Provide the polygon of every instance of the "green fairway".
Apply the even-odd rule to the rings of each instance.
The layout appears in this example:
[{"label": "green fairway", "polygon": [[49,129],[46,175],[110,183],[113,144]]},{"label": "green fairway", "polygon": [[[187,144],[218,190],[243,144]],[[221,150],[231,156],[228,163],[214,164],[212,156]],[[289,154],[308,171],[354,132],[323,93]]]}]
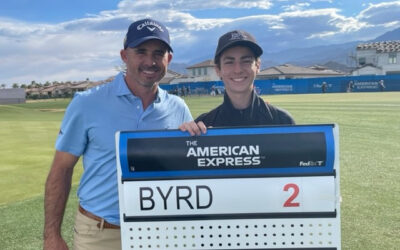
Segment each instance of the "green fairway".
[{"label": "green fairway", "polygon": [[[0,183],[0,205],[8,204],[12,202],[19,201],[39,195],[43,193],[43,185],[52,160],[54,149],[54,144],[64,112],[66,106],[70,100],[56,100],[58,101],[37,102],[15,105],[0,105],[0,137],[2,142],[0,145],[1,172]],[[73,179],[76,183],[77,178]]]},{"label": "green fairway", "polygon": [[[286,109],[292,114],[298,124],[335,123],[339,124],[341,195],[343,199],[341,206],[342,232],[342,249],[397,249],[400,245],[400,175],[398,170],[400,157],[400,92],[356,93],[262,96],[270,103]],[[68,99],[60,99],[14,105],[0,105],[0,220],[1,249],[42,249],[43,197],[44,185],[54,152],[54,144]],[[63,233],[70,244],[73,232],[72,223],[75,210],[77,205],[76,188],[82,168],[80,161],[76,168],[73,181],[74,185],[64,221]],[[193,96],[184,98],[194,117],[215,107],[222,102],[222,97]]]}]

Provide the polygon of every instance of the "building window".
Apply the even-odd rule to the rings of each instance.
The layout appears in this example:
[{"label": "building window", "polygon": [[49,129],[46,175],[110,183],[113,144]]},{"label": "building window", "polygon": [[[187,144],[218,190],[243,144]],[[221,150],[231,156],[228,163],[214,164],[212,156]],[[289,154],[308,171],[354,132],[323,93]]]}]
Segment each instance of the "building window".
[{"label": "building window", "polygon": [[360,60],[358,62],[360,66],[367,64],[366,63],[366,58],[365,57],[361,57],[357,60]]},{"label": "building window", "polygon": [[207,75],[207,68],[204,68],[203,71],[204,75]]},{"label": "building window", "polygon": [[193,68],[192,71],[192,75],[195,76],[196,76],[196,69]]},{"label": "building window", "polygon": [[198,68],[198,72],[197,72],[200,77],[201,74],[201,68]]},{"label": "building window", "polygon": [[389,64],[396,64],[397,62],[397,53],[395,52],[390,52],[389,55]]}]

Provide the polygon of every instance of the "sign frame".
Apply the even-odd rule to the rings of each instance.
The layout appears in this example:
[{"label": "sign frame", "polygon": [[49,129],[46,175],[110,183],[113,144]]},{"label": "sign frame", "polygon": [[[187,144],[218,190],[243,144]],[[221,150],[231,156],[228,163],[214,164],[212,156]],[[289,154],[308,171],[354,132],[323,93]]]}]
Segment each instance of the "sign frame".
[{"label": "sign frame", "polygon": [[[207,134],[197,137],[192,137],[178,130],[162,131],[125,131],[116,133],[117,166],[120,207],[121,233],[123,249],[141,248],[158,249],[273,249],[279,248],[328,249],[341,249],[340,214],[339,157],[338,128],[337,124],[318,124],[314,125],[276,126],[267,127],[263,126],[240,128],[209,128]],[[230,169],[196,169],[152,171],[134,171],[128,163],[128,140],[133,139],[160,138],[164,139],[177,138],[192,141],[205,137],[249,135],[258,134],[293,134],[297,133],[323,133],[326,141],[326,160],[322,166],[309,166],[269,167]],[[217,183],[219,179],[225,181],[236,180],[263,180],[267,183],[287,179],[287,184],[292,184],[299,180],[313,180],[318,178],[325,178],[335,184],[328,187],[330,193],[329,198],[331,206],[327,211],[301,211],[295,208],[288,212],[277,211],[259,212],[247,212],[243,210],[232,213],[211,212],[205,213],[187,211],[183,214],[176,211],[164,214],[151,212],[145,213],[129,208],[138,197],[137,192],[141,184],[151,188],[155,192],[158,184],[167,184],[176,187],[198,182],[203,183]],[[289,185],[286,190],[280,190],[287,195],[292,192],[294,187]],[[239,237],[231,237],[236,234],[245,237],[246,243],[240,243]],[[182,206],[186,203],[195,201],[186,197],[186,201],[181,199]],[[270,233],[262,233],[262,227],[270,229]],[[150,205],[153,198],[148,196],[146,202]],[[153,202],[159,204],[162,200],[154,198]],[[296,204],[299,198],[291,202]],[[235,227],[242,228],[240,232]],[[204,237],[207,230],[208,237]],[[271,235],[263,237],[259,235]],[[136,211],[138,215],[131,212]]]}]

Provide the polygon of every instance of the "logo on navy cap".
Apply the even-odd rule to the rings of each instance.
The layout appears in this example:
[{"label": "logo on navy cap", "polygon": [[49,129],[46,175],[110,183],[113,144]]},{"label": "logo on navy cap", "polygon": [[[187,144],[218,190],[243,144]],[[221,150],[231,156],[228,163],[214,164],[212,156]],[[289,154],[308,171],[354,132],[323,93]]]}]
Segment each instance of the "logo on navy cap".
[{"label": "logo on navy cap", "polygon": [[153,31],[157,28],[160,32],[164,32],[164,30],[157,22],[151,21],[146,21],[142,23],[137,26],[137,30],[143,30],[141,29],[146,28],[151,32],[155,32]]}]

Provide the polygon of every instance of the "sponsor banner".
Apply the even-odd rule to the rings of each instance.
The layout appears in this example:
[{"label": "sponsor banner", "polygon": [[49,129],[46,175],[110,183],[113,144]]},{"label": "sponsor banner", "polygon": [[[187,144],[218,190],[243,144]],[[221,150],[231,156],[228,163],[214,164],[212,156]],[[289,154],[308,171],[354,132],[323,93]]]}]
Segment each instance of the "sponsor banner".
[{"label": "sponsor banner", "polygon": [[274,93],[291,93],[295,92],[295,90],[293,84],[282,84],[272,83],[272,87],[271,85],[272,91]]},{"label": "sponsor banner", "polygon": [[194,180],[170,180],[148,181],[135,181],[125,182],[123,191],[126,195],[122,205],[125,209],[124,213],[125,217],[135,216],[138,220],[139,216],[145,216],[151,221],[151,217],[172,216],[178,220],[180,216],[194,215],[202,217],[204,215],[248,214],[299,213],[335,212],[335,176],[321,176],[319,177],[297,177],[265,178],[204,179]]},{"label": "sponsor banner", "polygon": [[379,82],[377,81],[358,81],[354,82],[354,88],[358,90],[362,90],[366,89],[377,90],[379,89]]},{"label": "sponsor banner", "polygon": [[149,131],[121,132],[119,143],[120,160],[123,180],[129,179],[190,178],[211,178],[215,176],[274,175],[334,174],[334,143],[332,129],[332,125],[311,125],[309,126],[265,127],[209,129],[206,135],[190,137],[185,133],[178,131]]}]

